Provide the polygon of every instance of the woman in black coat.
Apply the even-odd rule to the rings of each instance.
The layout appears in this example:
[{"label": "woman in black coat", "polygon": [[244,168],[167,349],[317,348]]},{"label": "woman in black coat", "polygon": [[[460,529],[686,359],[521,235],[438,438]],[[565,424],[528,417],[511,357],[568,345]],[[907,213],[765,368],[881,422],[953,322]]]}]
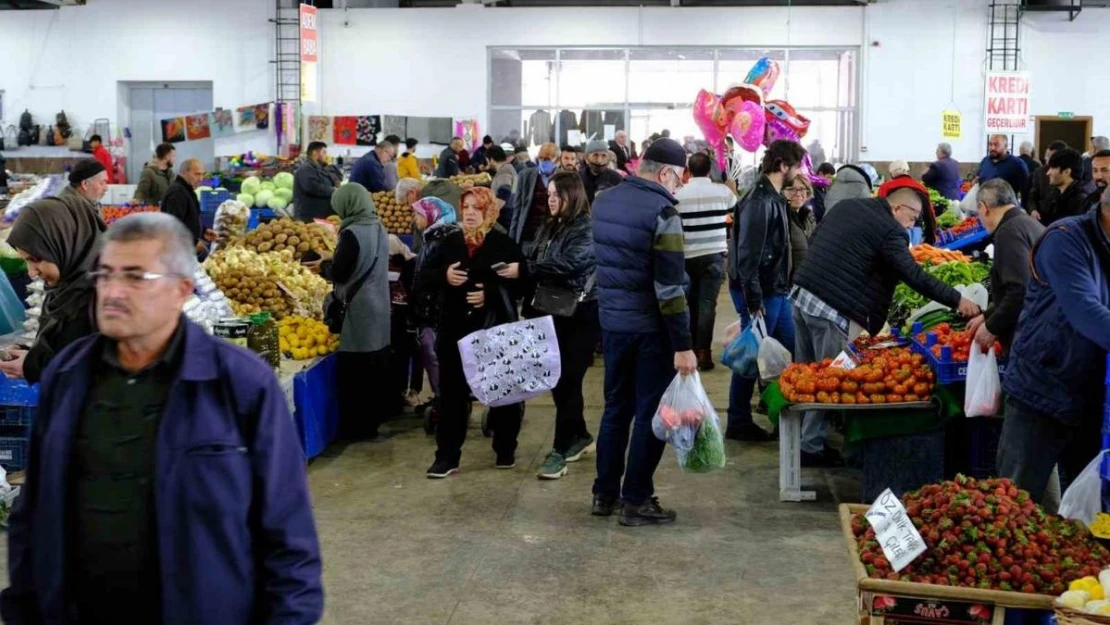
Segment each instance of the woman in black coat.
[{"label": "woman in black coat", "polygon": [[[561,377],[552,394],[556,407],[555,443],[537,474],[540,479],[558,479],[567,473],[567,463],[576,461],[595,448],[594,439],[585,425],[582,385],[600,335],[596,286],[594,281],[595,261],[589,203],[581,177],[574,172],[559,172],[554,175],[547,188],[549,215],[539,231],[531,256],[526,262],[501,269],[500,276],[507,278],[521,277],[527,287],[524,310],[525,317],[535,317],[552,314],[560,352]],[[560,316],[543,308],[543,298],[537,302],[534,295],[537,285],[573,293],[579,301],[572,316]]]},{"label": "woman in black coat", "polygon": [[67,345],[96,331],[94,312],[95,288],[87,275],[96,261],[101,227],[96,215],[81,207],[72,207],[49,197],[21,209],[7,240],[26,261],[31,278],[41,278],[46,286],[38,333],[29,351],[12,350],[13,360],[0,363],[0,371],[10,377],[20,377],[37,384],[51,359]]},{"label": "woman in black coat", "polygon": [[[442,478],[458,473],[462,446],[465,440],[471,401],[470,390],[464,374],[458,341],[473,332],[516,320],[516,308],[509,291],[514,281],[502,278],[493,270],[494,265],[519,263],[522,259],[518,245],[507,235],[493,228],[498,216],[496,199],[488,188],[474,187],[463,192],[461,199],[461,229],[453,232],[442,240],[437,253],[421,270],[421,280],[430,286],[442,288],[442,304],[436,339],[436,349],[440,370],[440,400],[436,460],[427,471],[428,478]],[[490,409],[490,425],[494,433],[493,442],[497,469],[511,469],[515,464],[515,453],[522,415],[522,403]]]}]

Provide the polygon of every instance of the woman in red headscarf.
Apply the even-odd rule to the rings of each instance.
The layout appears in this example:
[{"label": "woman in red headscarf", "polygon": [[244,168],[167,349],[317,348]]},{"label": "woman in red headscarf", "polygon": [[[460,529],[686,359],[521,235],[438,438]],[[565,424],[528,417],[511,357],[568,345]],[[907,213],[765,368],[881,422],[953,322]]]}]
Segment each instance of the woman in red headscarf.
[{"label": "woman in red headscarf", "polygon": [[[428,478],[443,478],[458,472],[471,404],[469,387],[464,374],[458,341],[474,331],[517,320],[516,304],[508,290],[514,281],[501,278],[493,268],[506,264],[519,263],[523,258],[518,245],[506,234],[494,228],[499,212],[499,204],[489,188],[475,187],[464,191],[461,196],[460,228],[443,239],[435,258],[421,269],[421,279],[443,285],[443,297],[436,341],[436,350],[440,367],[440,399],[436,460],[427,471]],[[514,465],[523,404],[490,408],[489,420],[494,433],[493,440],[497,469],[511,469]]]}]

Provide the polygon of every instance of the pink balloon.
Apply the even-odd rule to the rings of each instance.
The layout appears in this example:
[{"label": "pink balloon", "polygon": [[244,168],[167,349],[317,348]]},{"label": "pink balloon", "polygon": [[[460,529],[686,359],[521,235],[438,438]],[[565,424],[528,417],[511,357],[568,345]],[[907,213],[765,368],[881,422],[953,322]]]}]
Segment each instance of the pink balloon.
[{"label": "pink balloon", "polygon": [[693,115],[696,123],[701,130],[708,145],[714,149],[718,157],[718,165],[723,168],[727,165],[724,140],[729,123],[729,114],[721,105],[721,101],[719,97],[703,89],[699,91],[693,107]]},{"label": "pink balloon", "polygon": [[740,110],[736,112],[729,127],[729,133],[741,148],[749,152],[755,152],[761,144],[764,138],[766,121],[762,109],[756,104],[752,102],[741,102]]}]

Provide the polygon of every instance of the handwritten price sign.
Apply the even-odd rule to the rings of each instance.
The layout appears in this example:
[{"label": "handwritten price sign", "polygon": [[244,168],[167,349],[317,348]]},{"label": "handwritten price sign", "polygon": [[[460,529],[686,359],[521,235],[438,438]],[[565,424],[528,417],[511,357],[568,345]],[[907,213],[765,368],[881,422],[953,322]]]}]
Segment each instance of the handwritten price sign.
[{"label": "handwritten price sign", "polygon": [[906,513],[905,509],[898,498],[894,496],[890,489],[886,489],[875,501],[865,516],[876,532],[876,538],[895,572],[899,571],[909,564],[926,550],[926,546],[921,536]]}]

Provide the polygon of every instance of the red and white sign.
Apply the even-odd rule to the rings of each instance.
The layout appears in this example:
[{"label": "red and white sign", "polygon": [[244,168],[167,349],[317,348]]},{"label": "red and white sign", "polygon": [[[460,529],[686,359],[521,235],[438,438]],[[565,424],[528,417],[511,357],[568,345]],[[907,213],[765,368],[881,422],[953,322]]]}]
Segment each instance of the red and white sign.
[{"label": "red and white sign", "polygon": [[317,62],[318,57],[317,7],[306,4],[300,4],[300,48],[301,62]]},{"label": "red and white sign", "polygon": [[985,134],[1025,134],[1031,132],[1031,110],[1030,106],[1031,80],[1029,72],[1012,72],[988,71],[986,77],[985,100]]}]

